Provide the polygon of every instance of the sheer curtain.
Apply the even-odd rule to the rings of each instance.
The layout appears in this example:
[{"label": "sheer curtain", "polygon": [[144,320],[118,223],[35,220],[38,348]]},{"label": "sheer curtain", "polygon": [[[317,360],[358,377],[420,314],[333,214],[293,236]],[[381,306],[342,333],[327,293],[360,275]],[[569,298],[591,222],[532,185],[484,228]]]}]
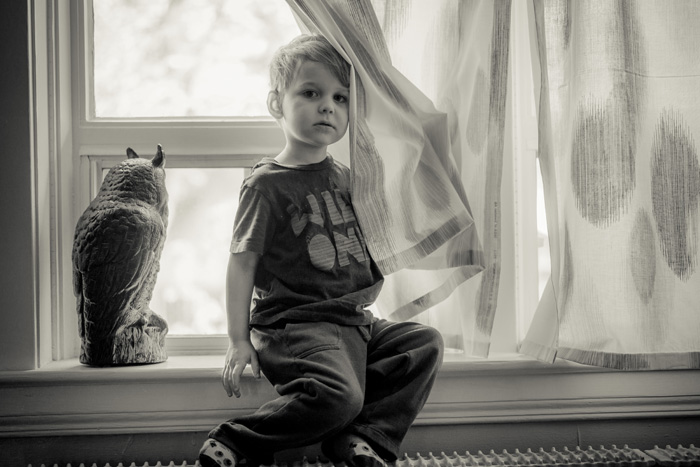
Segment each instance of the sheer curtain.
[{"label": "sheer curtain", "polygon": [[697,144],[700,128],[700,2],[677,0],[614,1],[606,0],[569,1],[534,0],[535,22],[542,83],[539,104],[539,154],[544,186],[552,262],[552,275],[521,351],[547,361],[560,357],[582,363],[622,369],[700,368],[700,275],[698,268],[700,217],[700,168]]},{"label": "sheer curtain", "polygon": [[486,357],[495,312],[500,270],[500,186],[503,155],[510,0],[500,0],[411,2],[402,0],[315,1],[287,0],[305,30],[324,34],[353,66],[351,124],[348,138],[331,152],[349,163],[354,174],[353,203],[373,256],[387,276],[378,304],[380,314],[391,319],[425,321],[441,330],[449,349]]}]

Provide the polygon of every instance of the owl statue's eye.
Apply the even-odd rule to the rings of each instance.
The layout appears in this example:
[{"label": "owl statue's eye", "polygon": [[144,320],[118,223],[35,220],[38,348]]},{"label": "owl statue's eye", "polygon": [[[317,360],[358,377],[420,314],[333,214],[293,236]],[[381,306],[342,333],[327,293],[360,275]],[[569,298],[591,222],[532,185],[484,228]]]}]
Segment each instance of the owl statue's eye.
[{"label": "owl statue's eye", "polygon": [[167,226],[167,192],[162,174],[165,164],[165,154],[159,144],[153,160],[141,159],[132,148],[127,148],[127,159],[108,173],[98,193],[79,219],[76,228],[72,255],[74,286],[77,302],[81,343],[80,362],[91,365],[103,366],[154,363],[166,360],[165,339],[168,329],[166,321],[150,309],[149,304],[155,284]]}]

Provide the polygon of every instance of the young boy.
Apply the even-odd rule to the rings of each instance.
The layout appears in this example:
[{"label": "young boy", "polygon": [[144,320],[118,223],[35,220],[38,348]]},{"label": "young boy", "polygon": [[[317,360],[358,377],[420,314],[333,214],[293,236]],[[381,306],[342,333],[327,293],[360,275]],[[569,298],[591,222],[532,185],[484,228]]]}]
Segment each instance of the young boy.
[{"label": "young boy", "polygon": [[199,453],[201,465],[272,464],[274,452],[321,442],[323,453],[335,462],[345,461],[350,466],[386,466],[385,460],[397,460],[402,439],[426,401],[442,359],[443,343],[437,330],[415,323],[395,323],[375,318],[367,308],[377,297],[384,279],[368,252],[351,204],[350,170],[327,154],[327,146],[340,140],[348,128],[350,67],[323,36],[304,34],[279,50],[271,63],[271,88],[267,106],[284,131],[287,145],[277,157],[262,159],[242,185],[227,273],[227,306],[229,345],[222,377],[228,395],[240,396],[239,384],[243,370],[249,364],[257,378],[261,369],[280,395],[252,414],[234,419],[215,427]]}]

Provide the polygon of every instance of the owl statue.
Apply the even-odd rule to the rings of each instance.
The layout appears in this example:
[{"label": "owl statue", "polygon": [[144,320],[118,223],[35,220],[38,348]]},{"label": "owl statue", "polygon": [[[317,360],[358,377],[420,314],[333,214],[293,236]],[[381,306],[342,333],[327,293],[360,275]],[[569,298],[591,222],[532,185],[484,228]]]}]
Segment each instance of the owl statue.
[{"label": "owl statue", "polygon": [[161,362],[167,359],[164,344],[168,329],[166,321],[151,310],[149,306],[158,271],[161,252],[165,241],[168,213],[164,166],[166,158],[159,144],[157,153],[152,160],[140,158],[131,148],[127,149],[127,159],[111,169],[105,177],[99,191],[77,222],[72,253],[74,292],[76,296],[81,344],[80,363],[97,366],[110,366]]}]

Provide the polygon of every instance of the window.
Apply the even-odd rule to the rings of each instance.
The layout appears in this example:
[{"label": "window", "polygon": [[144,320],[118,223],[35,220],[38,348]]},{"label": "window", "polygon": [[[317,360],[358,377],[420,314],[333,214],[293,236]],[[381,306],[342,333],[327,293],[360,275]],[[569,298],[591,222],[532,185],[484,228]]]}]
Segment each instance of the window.
[{"label": "window", "polygon": [[[169,213],[167,237],[160,263],[160,269],[150,306],[169,323],[169,336],[226,334],[225,295],[223,280],[226,274],[227,254],[233,217],[238,205],[238,191],[234,188],[240,186],[249,169],[251,160],[243,160],[240,167],[231,167],[229,162],[223,167],[172,167],[168,164],[167,177]],[[101,167],[102,177],[118,161],[94,158],[93,163]]]},{"label": "window", "polygon": [[[144,4],[119,0],[82,0],[74,10],[74,21],[82,26],[74,32],[75,74],[80,76],[74,87],[74,151],[79,156],[75,167],[79,193],[75,210],[77,217],[97,191],[103,172],[125,158],[125,148],[132,147],[143,157],[152,157],[159,142],[166,153],[167,184],[170,193],[168,238],[161,259],[161,269],[150,307],[169,322],[168,346],[170,354],[221,351],[225,346],[224,278],[230,235],[241,179],[261,156],[276,154],[283,145],[283,135],[266,110],[269,59],[276,48],[300,33],[290,9],[277,1],[155,0]],[[521,125],[513,129],[512,154],[517,154],[511,171],[504,167],[503,219],[516,218],[512,228],[504,230],[504,251],[499,303],[491,349],[494,354],[515,352],[526,330],[537,301],[537,275],[529,271],[537,265],[537,224],[535,220],[536,190],[534,101],[520,99],[511,103]],[[529,54],[525,8],[515,5],[511,58]],[[74,315],[64,314],[64,332],[70,333],[63,348],[63,355],[76,355],[77,328]],[[532,80],[529,61],[513,63],[521,97],[526,95]]]},{"label": "window", "polygon": [[[246,1],[208,0],[129,2],[121,0],[84,0],[73,9],[73,21],[82,26],[73,32],[74,74],[80,78],[73,87],[75,172],[78,194],[75,210],[76,219],[95,195],[105,171],[125,158],[126,147],[131,147],[142,157],[152,157],[159,143],[165,150],[169,208],[168,238],[161,257],[161,268],[150,308],[165,317],[169,325],[168,352],[204,353],[225,348],[226,319],[224,306],[224,284],[230,236],[242,179],[261,157],[276,154],[284,145],[283,135],[267,111],[268,65],[274,50],[300,33],[290,9],[276,1]],[[65,337],[60,356],[76,356],[77,326],[74,315],[63,313]]]},{"label": "window", "polygon": [[121,0],[95,0],[92,4],[93,13],[94,75],[94,110],[96,118],[171,117],[234,117],[267,116],[266,99],[268,88],[268,62],[276,48],[298,34],[299,29],[289,9],[277,2],[249,0],[228,1],[224,0],[188,1],[156,0],[145,2],[128,2]]},{"label": "window", "polygon": [[232,217],[238,206],[237,190],[232,188],[241,185],[247,170],[242,168],[183,168],[168,170],[169,200],[169,218],[168,239],[165,244],[161,261],[161,268],[151,304],[152,309],[161,310],[169,325],[169,335],[226,334],[225,295],[223,285],[228,258],[226,254],[230,240]]}]

